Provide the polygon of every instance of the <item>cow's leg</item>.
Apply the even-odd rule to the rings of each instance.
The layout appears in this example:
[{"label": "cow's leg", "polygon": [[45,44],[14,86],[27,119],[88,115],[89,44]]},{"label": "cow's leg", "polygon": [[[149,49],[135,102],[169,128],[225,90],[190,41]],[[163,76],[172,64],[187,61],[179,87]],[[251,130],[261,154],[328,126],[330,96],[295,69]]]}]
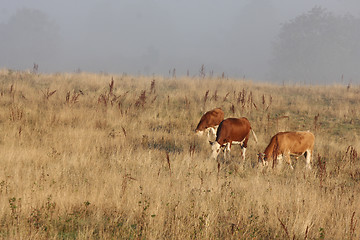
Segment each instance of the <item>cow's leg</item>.
[{"label": "cow's leg", "polygon": [[249,139],[249,136],[250,132],[245,138],[243,141],[242,146],[241,144],[242,148],[247,148],[247,144]]},{"label": "cow's leg", "polygon": [[311,162],[312,152],[310,150],[306,150],[305,154],[306,160],[306,167],[309,169],[313,168],[311,166]]},{"label": "cow's leg", "polygon": [[245,158],[246,148],[244,148],[246,147],[242,148],[242,158],[245,163]]},{"label": "cow's leg", "polygon": [[[283,156],[284,155],[280,154],[278,155],[277,155],[275,164],[279,164],[280,167],[282,167],[283,160]],[[273,162],[275,160],[274,158]]]},{"label": "cow's leg", "polygon": [[230,153],[231,147],[231,143],[226,143],[226,145],[224,151],[224,157],[226,160],[230,159]]},{"label": "cow's leg", "polygon": [[290,166],[290,167],[293,171],[294,168],[293,168],[290,156],[290,152],[289,152],[285,154],[285,157],[287,161]]}]

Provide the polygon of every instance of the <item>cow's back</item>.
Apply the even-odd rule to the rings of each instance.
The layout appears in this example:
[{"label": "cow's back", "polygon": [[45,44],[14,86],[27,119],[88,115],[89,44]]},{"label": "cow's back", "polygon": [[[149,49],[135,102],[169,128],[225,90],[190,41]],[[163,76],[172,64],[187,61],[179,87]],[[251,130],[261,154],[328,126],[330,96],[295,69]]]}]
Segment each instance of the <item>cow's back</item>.
[{"label": "cow's back", "polygon": [[218,108],[217,108],[210,111],[205,114],[206,116],[207,114],[207,120],[208,118],[211,123],[211,124],[218,125],[223,121],[224,117],[224,113],[222,109]]},{"label": "cow's back", "polygon": [[278,150],[283,153],[289,151],[293,154],[298,154],[300,155],[304,153],[304,151],[309,150],[313,150],[314,145],[315,137],[311,132],[307,131],[300,131],[298,132],[281,132],[276,135],[276,138],[273,138],[273,141],[277,141],[276,144],[278,144]]},{"label": "cow's back", "polygon": [[216,140],[220,145],[222,145],[229,142],[236,141],[240,142],[246,138],[249,134],[251,127],[250,123],[247,118],[227,118],[221,122],[217,131],[217,135]]}]

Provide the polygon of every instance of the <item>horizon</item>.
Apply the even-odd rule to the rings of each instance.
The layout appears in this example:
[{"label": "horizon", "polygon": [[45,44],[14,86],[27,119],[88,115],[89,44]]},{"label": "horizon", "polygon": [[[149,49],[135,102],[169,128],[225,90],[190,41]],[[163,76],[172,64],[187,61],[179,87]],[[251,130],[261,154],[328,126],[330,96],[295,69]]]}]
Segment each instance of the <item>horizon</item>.
[{"label": "horizon", "polygon": [[[221,3],[214,1],[200,1],[195,3],[188,1],[178,2],[158,0],[146,1],[86,1],[51,3],[44,0],[24,1],[6,1],[0,8],[0,49],[4,54],[0,61],[0,68],[4,68],[24,70],[33,68],[33,63],[38,64],[40,72],[48,73],[80,71],[97,73],[104,72],[125,73],[135,75],[171,75],[174,68],[177,76],[198,75],[200,68],[204,64],[206,73],[223,74],[232,78],[248,78],[257,81],[276,81],[272,64],[274,56],[274,44],[278,42],[279,35],[283,25],[310,11],[316,6],[321,7],[337,16],[351,15],[358,19],[360,15],[360,4],[356,1],[321,0],[290,3],[283,1],[246,0]],[[320,82],[329,83],[342,81],[358,83],[360,74],[344,60],[328,65],[328,54],[317,54],[318,58],[314,60],[323,62],[318,66],[319,72],[332,71],[324,76],[316,72],[304,73],[304,77],[299,77],[301,81],[316,83]],[[337,52],[342,47],[335,45],[336,49],[330,47],[334,53],[333,59],[354,58]],[[284,71],[284,80],[298,82],[296,70],[286,75]],[[287,69],[284,60],[275,71],[276,75]],[[356,45],[353,51],[359,53],[360,47]],[[320,48],[325,44],[320,44],[316,47]],[[355,32],[355,37],[360,35]],[[358,65],[355,61],[352,65]]]}]

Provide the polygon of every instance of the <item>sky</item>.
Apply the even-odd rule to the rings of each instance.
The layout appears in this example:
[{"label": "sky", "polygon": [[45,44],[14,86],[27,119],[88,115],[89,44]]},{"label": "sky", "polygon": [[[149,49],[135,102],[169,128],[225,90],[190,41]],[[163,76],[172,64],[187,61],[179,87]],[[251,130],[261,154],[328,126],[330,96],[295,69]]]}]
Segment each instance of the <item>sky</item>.
[{"label": "sky", "polygon": [[[21,70],[32,69],[34,63],[38,63],[40,72],[72,72],[76,71],[137,74],[146,75],[167,75],[175,69],[178,76],[188,74],[192,76],[198,75],[203,64],[207,73],[212,72],[216,75],[220,75],[224,72],[228,77],[247,78],[267,82],[270,69],[270,62],[273,52],[273,46],[283,23],[311,10],[314,6],[320,6],[336,14],[349,14],[360,18],[360,1],[356,0],[191,0],[64,0],[60,1],[50,0],[0,0],[0,39],[0,48],[4,53],[0,55],[0,67]],[[35,23],[40,23],[41,29]],[[6,36],[13,34],[11,38]]]}]

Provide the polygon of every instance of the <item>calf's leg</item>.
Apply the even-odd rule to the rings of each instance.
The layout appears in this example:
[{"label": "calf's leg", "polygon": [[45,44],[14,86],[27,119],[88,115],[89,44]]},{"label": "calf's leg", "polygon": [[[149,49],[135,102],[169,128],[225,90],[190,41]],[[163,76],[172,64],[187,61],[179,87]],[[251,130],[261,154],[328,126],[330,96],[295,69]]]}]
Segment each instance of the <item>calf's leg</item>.
[{"label": "calf's leg", "polygon": [[311,166],[311,156],[312,158],[311,154],[312,155],[310,150],[306,150],[305,154],[306,162],[306,167],[309,169],[313,168]]}]

